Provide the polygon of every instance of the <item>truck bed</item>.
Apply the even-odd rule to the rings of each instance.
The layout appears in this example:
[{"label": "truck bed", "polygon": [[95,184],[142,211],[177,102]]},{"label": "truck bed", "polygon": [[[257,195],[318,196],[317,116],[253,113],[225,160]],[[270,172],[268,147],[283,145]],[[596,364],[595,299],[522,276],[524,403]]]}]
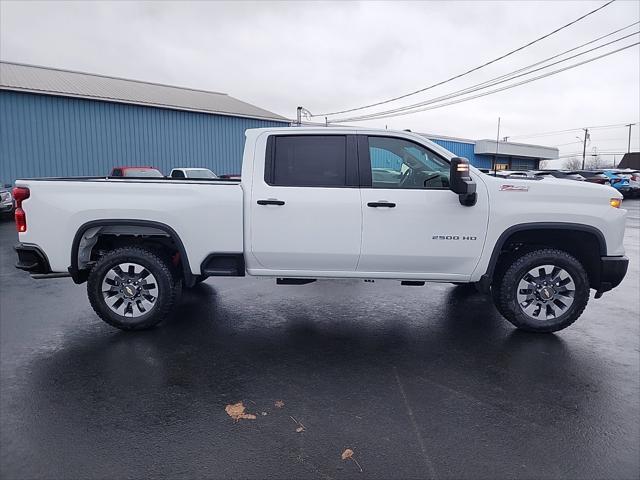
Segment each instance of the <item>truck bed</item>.
[{"label": "truck bed", "polygon": [[66,272],[71,265],[72,246],[78,232],[90,225],[107,224],[116,220],[124,220],[151,228],[155,225],[168,227],[177,234],[189,255],[190,270],[196,275],[200,273],[200,266],[208,254],[212,252],[243,253],[243,192],[239,180],[164,179],[152,178],[66,177],[17,180],[16,185],[30,188],[30,197],[23,202],[28,228],[21,236],[22,243],[38,243],[47,254],[52,272]]}]

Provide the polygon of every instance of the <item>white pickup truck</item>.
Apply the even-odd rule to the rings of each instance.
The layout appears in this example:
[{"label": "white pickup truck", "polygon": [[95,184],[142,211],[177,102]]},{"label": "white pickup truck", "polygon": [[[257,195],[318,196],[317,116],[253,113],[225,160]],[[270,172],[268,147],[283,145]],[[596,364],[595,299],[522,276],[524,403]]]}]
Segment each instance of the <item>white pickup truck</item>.
[{"label": "white pickup truck", "polygon": [[592,288],[597,297],[621,283],[629,264],[623,249],[626,210],[619,209],[622,197],[613,187],[556,179],[516,179],[492,177],[470,167],[469,163],[419,135],[408,132],[346,128],[273,128],[247,130],[241,181],[140,178],[50,178],[17,180],[14,192],[19,237],[17,266],[38,278],[70,275],[77,284],[87,282],[88,297],[95,311],[106,322],[121,329],[135,330],[154,326],[169,314],[183,287],[188,289],[209,276],[274,276],[279,284],[302,285],[320,278],[394,279],[409,287],[431,282],[474,283],[482,292],[491,293],[500,313],[518,328],[539,332],[558,331],[573,323],[585,309]]}]

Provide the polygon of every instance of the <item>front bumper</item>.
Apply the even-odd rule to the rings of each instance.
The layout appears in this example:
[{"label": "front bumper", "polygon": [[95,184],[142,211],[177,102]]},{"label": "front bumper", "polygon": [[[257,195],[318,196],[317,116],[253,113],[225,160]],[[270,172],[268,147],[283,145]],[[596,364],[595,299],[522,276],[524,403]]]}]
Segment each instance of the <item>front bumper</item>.
[{"label": "front bumper", "polygon": [[0,203],[0,212],[3,213],[12,212],[14,208],[13,201],[8,201],[10,202],[4,202]]},{"label": "front bumper", "polygon": [[18,243],[14,247],[18,256],[18,261],[15,266],[19,269],[29,272],[31,274],[47,274],[51,272],[49,262],[46,256],[38,246],[26,244]]},{"label": "front bumper", "polygon": [[599,298],[603,293],[611,290],[619,285],[625,276],[628,268],[629,259],[625,256],[618,256],[616,257],[601,257],[600,275],[600,279],[595,298]]}]

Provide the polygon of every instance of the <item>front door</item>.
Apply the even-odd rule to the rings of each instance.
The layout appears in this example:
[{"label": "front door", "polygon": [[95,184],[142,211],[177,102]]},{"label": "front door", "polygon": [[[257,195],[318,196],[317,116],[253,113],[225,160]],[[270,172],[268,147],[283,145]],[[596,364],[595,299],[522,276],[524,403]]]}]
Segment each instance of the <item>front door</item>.
[{"label": "front door", "polygon": [[326,272],[355,272],[360,250],[362,217],[358,177],[355,135],[272,135],[267,139],[264,175],[257,164],[255,168],[249,213],[251,217],[250,250],[256,264],[249,272],[256,274],[279,272],[283,275],[303,276],[305,272],[319,271]]},{"label": "front door", "polygon": [[477,205],[471,207],[461,206],[458,196],[449,190],[449,163],[443,158],[422,145],[407,139],[382,136],[359,136],[358,143],[363,187],[361,191],[363,216],[363,231],[361,257],[358,266],[358,272],[389,272],[391,277],[409,273],[408,277],[449,280],[464,279],[472,273],[480,257],[485,237],[488,214],[488,202],[486,196],[479,192]]}]

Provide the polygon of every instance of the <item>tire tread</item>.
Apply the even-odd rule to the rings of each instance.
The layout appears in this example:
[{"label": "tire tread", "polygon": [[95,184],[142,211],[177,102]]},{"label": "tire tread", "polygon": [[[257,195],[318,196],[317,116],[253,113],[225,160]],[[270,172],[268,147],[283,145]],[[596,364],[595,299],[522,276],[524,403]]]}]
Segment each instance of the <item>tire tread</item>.
[{"label": "tire tread", "polygon": [[[581,316],[585,309],[589,299],[589,281],[585,270],[577,259],[565,251],[553,248],[542,248],[532,250],[514,259],[504,272],[503,277],[492,285],[492,294],[495,305],[500,314],[516,327],[525,331],[546,333],[558,331],[571,325]],[[576,293],[574,299],[573,309],[568,317],[558,324],[546,324],[536,325],[524,320],[511,306],[512,301],[511,290],[514,284],[519,281],[518,272],[530,264],[543,257],[554,257],[572,265],[577,271],[581,282],[586,284],[586,295],[578,290],[578,285],[576,285]]]},{"label": "tire tread", "polygon": [[[123,330],[131,331],[148,329],[158,324],[168,316],[177,300],[181,282],[175,279],[169,264],[154,251],[141,247],[129,247],[116,248],[104,255],[91,270],[87,283],[87,290],[90,303],[97,315],[104,321],[110,325]],[[168,281],[169,285],[167,297],[160,305],[156,305],[153,313],[142,321],[134,323],[115,321],[105,309],[103,298],[99,298],[98,291],[95,287],[97,282],[102,282],[101,270],[103,265],[120,256],[124,258],[120,261],[136,260],[136,257],[141,257],[153,264]]]}]

